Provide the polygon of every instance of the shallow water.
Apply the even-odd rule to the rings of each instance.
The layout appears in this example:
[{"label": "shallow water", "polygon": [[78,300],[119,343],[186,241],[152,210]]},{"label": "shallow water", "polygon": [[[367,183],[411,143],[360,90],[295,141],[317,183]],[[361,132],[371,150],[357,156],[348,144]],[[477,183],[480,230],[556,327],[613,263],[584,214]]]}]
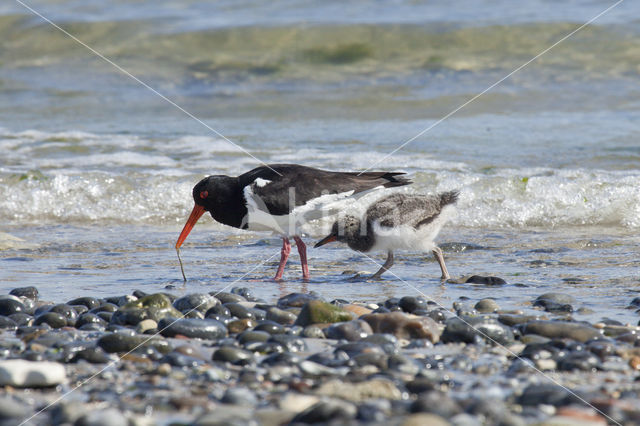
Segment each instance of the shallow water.
[{"label": "shallow water", "polygon": [[168,291],[177,293],[227,291],[236,286],[249,287],[259,297],[272,300],[292,292],[315,291],[329,300],[338,298],[352,301],[379,302],[392,296],[421,295],[447,308],[461,297],[469,298],[470,307],[480,298],[493,297],[504,310],[518,309],[533,313],[531,302],[544,292],[562,292],[575,297],[576,318],[592,321],[608,318],[627,323],[637,323],[637,314],[627,307],[631,299],[640,295],[640,281],[635,273],[640,263],[636,255],[638,237],[619,233],[599,234],[597,229],[579,230],[572,229],[543,232],[538,230],[498,231],[490,232],[451,226],[442,231],[440,239],[452,278],[458,280],[473,275],[492,275],[504,278],[508,284],[503,286],[469,284],[441,283],[439,267],[431,255],[405,252],[397,253],[395,266],[378,281],[354,278],[356,272],[372,274],[385,261],[382,255],[363,256],[338,245],[309,250],[311,280],[302,281],[298,257],[294,250],[284,277],[285,281],[278,283],[272,281],[279,258],[280,241],[275,238],[237,231],[221,231],[200,223],[181,250],[188,282],[183,283],[173,245],[180,228],[120,225],[105,228],[65,226],[12,229],[12,234],[30,241],[38,241],[39,247],[4,250],[0,278],[7,289],[27,285],[36,285],[45,299],[65,300],[84,295],[105,296],[126,294],[137,288],[147,292]]},{"label": "shallow water", "polygon": [[[612,4],[577,0],[557,4],[532,0],[513,8],[510,3],[475,1],[453,7],[447,2],[342,3],[293,1],[243,2],[164,1],[151,3],[91,1],[76,2],[26,2],[227,137],[228,142],[15,3],[0,4],[0,219],[3,231],[26,240],[25,246],[0,237],[1,290],[36,284],[44,298],[62,300],[85,294],[112,295],[141,290],[210,291],[238,285],[249,286],[265,300],[292,291],[316,291],[328,298],[374,301],[393,295],[423,293],[448,307],[460,297],[495,297],[503,308],[529,309],[528,302],[545,291],[561,291],[577,297],[576,307],[589,308],[575,317],[596,320],[607,317],[635,324],[638,314],[625,309],[638,290],[637,232],[640,227],[638,123],[640,118],[638,4],[626,1],[441,123],[440,119]],[[191,188],[204,174],[240,174],[260,164],[237,146],[265,162],[295,162],[334,170],[361,170],[371,167],[408,172],[414,181],[411,192],[461,190],[457,216],[442,232],[439,239],[453,277],[487,274],[503,277],[509,285],[500,287],[439,283],[439,269],[429,254],[398,253],[392,275],[379,282],[350,281],[346,270],[374,272],[379,266],[339,245],[310,251],[312,280],[302,283],[295,252],[284,283],[271,283],[280,244],[275,237],[232,230],[202,219],[182,250],[189,282],[183,287],[173,245],[192,206]],[[386,154],[435,125],[389,158]]]}]

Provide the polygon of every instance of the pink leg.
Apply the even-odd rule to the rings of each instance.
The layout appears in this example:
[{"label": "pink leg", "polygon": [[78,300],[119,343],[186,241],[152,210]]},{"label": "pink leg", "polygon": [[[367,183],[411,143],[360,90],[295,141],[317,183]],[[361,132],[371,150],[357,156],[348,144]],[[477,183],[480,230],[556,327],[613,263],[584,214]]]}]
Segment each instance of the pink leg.
[{"label": "pink leg", "polygon": [[281,258],[279,266],[275,277],[273,278],[276,280],[281,280],[283,275],[285,266],[287,262],[291,249],[291,245],[288,238],[283,237],[283,245],[281,251]]},{"label": "pink leg", "polygon": [[298,236],[293,236],[300,256],[303,275],[303,279],[308,279],[310,276],[307,261],[306,246],[302,239]]}]

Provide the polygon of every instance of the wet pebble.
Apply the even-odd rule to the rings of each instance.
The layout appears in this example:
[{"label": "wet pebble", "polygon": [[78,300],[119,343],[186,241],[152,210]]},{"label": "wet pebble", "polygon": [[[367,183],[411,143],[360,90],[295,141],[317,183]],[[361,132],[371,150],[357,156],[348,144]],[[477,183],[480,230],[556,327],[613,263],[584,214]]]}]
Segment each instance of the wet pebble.
[{"label": "wet pebble", "polygon": [[49,313],[50,312],[58,313],[64,316],[66,321],[66,325],[75,326],[78,316],[77,311],[71,306],[67,304],[58,304],[53,306],[49,309]]},{"label": "wet pebble", "polygon": [[147,320],[143,320],[137,324],[135,329],[138,334],[153,333],[157,332],[158,328],[158,324],[156,321],[149,319],[145,319]]},{"label": "wet pebble", "polygon": [[207,318],[211,316],[218,315],[226,317],[231,317],[231,311],[225,306],[221,304],[218,304],[208,309],[205,313],[205,318]]},{"label": "wet pebble", "polygon": [[380,423],[385,421],[391,414],[391,402],[386,399],[376,399],[371,401],[365,402],[358,406],[357,416],[357,420],[367,423]]},{"label": "wet pebble", "polygon": [[277,322],[275,323],[286,325],[290,325],[294,324],[297,318],[296,314],[276,307],[269,307],[266,311],[266,319],[272,321]]},{"label": "wet pebble", "polygon": [[16,330],[18,326],[18,323],[12,319],[6,316],[0,316],[0,329],[9,330]]},{"label": "wet pebble", "polygon": [[445,393],[438,391],[425,391],[427,392],[420,393],[420,395],[411,405],[410,409],[412,413],[432,413],[447,418],[452,417],[462,412],[463,410],[458,403]]},{"label": "wet pebble", "polygon": [[328,400],[319,402],[296,415],[291,422],[294,423],[309,423],[338,422],[345,422],[354,418],[357,413],[357,409],[354,404],[339,400]]},{"label": "wet pebble", "polygon": [[228,332],[231,334],[237,334],[242,332],[248,329],[254,328],[257,324],[255,320],[248,318],[240,319],[231,321],[227,324]]},{"label": "wet pebble", "polygon": [[100,306],[100,304],[99,300],[93,297],[87,297],[89,296],[85,297],[82,297],[71,300],[72,301],[67,302],[67,305],[73,306],[77,305],[81,305],[86,307],[88,310],[94,309]]},{"label": "wet pebble", "polygon": [[66,379],[66,372],[63,365],[55,362],[34,362],[17,359],[11,359],[7,360],[0,360],[0,385],[4,386],[23,387],[45,387],[54,386],[63,383]]},{"label": "wet pebble", "polygon": [[71,360],[73,362],[77,362],[81,360],[91,363],[98,364],[105,364],[111,362],[112,358],[101,348],[97,346],[92,346],[75,352]]},{"label": "wet pebble", "polygon": [[374,333],[371,327],[367,322],[360,320],[352,320],[331,325],[325,329],[325,334],[327,338],[339,340],[342,339],[352,341],[360,340]]},{"label": "wet pebble", "polygon": [[474,309],[480,313],[491,313],[499,311],[499,307],[495,300],[490,298],[486,298],[479,301],[475,304]]},{"label": "wet pebble", "polygon": [[524,334],[535,334],[551,338],[566,338],[580,342],[585,342],[589,340],[601,338],[603,335],[601,331],[587,324],[564,321],[541,321],[532,321],[523,325],[521,329]]},{"label": "wet pebble", "polygon": [[567,354],[558,361],[557,364],[558,368],[563,371],[572,371],[576,370],[589,371],[596,371],[600,366],[600,359],[592,353],[587,351],[572,351]]},{"label": "wet pebble", "polygon": [[178,319],[168,318],[164,318],[158,322],[157,328],[160,330],[160,334],[166,337],[184,336],[191,338],[196,338],[214,340],[227,336],[227,329],[223,324],[218,321],[210,319],[198,319],[182,318]]},{"label": "wet pebble", "polygon": [[385,379],[377,378],[356,383],[349,383],[339,379],[332,379],[325,382],[316,389],[315,393],[322,396],[338,398],[354,402],[360,402],[372,399],[399,400],[403,398],[402,392],[391,380]]},{"label": "wet pebble", "polygon": [[115,408],[107,408],[100,410],[90,410],[76,421],[75,424],[85,426],[128,426],[129,423],[125,415]]},{"label": "wet pebble", "polygon": [[150,347],[162,353],[168,353],[171,349],[171,345],[164,339],[156,337],[149,338],[149,336],[115,332],[104,335],[98,339],[97,344],[108,353],[116,353],[129,352],[138,348],[148,348]]},{"label": "wet pebble", "polygon": [[318,338],[320,339],[325,338],[325,334],[323,329],[317,326],[313,325],[305,326],[301,334],[303,337],[312,338]]},{"label": "wet pebble", "polygon": [[318,300],[323,301],[322,297],[318,294],[314,292],[307,293],[292,293],[285,296],[281,298],[277,301],[277,305],[279,308],[296,307],[301,307],[309,302],[314,300]]},{"label": "wet pebble", "polygon": [[255,357],[252,352],[242,349],[234,347],[228,346],[223,346],[215,351],[212,356],[212,361],[227,362],[236,365],[247,365],[255,363]]},{"label": "wet pebble", "polygon": [[276,334],[278,335],[273,335],[268,339],[268,343],[272,343],[276,345],[281,346],[285,351],[290,352],[299,352],[303,351],[307,349],[304,339],[294,335],[280,334]]},{"label": "wet pebble", "polygon": [[46,312],[36,317],[34,321],[34,325],[46,324],[55,329],[64,327],[67,325],[67,321],[66,317],[62,314],[57,312]]},{"label": "wet pebble", "polygon": [[217,298],[205,293],[192,293],[176,299],[173,303],[174,308],[184,314],[191,311],[198,311],[204,313],[214,306],[220,304],[220,302]]},{"label": "wet pebble", "polygon": [[322,324],[343,322],[353,320],[353,315],[349,312],[338,306],[319,300],[312,300],[303,306],[301,311],[294,323],[303,327],[314,324]]},{"label": "wet pebble", "polygon": [[255,312],[250,309],[246,307],[239,303],[225,303],[224,305],[230,312],[232,316],[241,319],[256,319]]},{"label": "wet pebble", "polygon": [[270,334],[281,334],[285,333],[285,328],[281,325],[273,321],[269,320],[264,320],[259,322],[259,324],[254,327],[253,330],[258,331],[264,331]]},{"label": "wet pebble", "polygon": [[491,276],[484,276],[474,275],[466,279],[465,283],[481,284],[493,286],[503,285],[507,284],[505,280],[499,277]]},{"label": "wet pebble", "polygon": [[446,343],[455,342],[473,343],[484,340],[491,344],[510,345],[514,340],[514,335],[511,329],[498,321],[494,318],[488,317],[479,317],[464,316],[460,317],[453,317],[447,320],[445,324],[445,328],[442,334],[442,341]]},{"label": "wet pebble", "polygon": [[13,296],[6,296],[0,299],[0,315],[7,316],[17,313],[21,313],[25,311],[25,306],[17,297]]},{"label": "wet pebble", "polygon": [[413,312],[420,309],[426,311],[428,307],[427,299],[426,301],[423,297],[405,296],[400,298],[398,302],[398,306],[405,312],[410,313],[415,313]]},{"label": "wet pebble", "polygon": [[247,388],[240,388],[236,387],[234,388],[229,388],[225,393],[221,399],[222,403],[251,407],[255,406],[258,402],[256,395]]},{"label": "wet pebble", "polygon": [[569,390],[563,387],[552,384],[533,384],[528,386],[518,398],[518,403],[525,406],[534,406],[542,404],[554,406],[566,406],[579,401],[578,397],[569,392]]},{"label": "wet pebble", "polygon": [[9,316],[8,317],[8,318],[15,322],[18,326],[31,326],[34,320],[33,316],[30,315],[25,313],[16,313]]},{"label": "wet pebble", "polygon": [[12,289],[9,294],[18,297],[22,297],[34,300],[37,300],[39,296],[39,293],[36,287],[30,286],[17,288]]},{"label": "wet pebble", "polygon": [[249,343],[253,343],[260,342],[258,343],[266,342],[272,335],[264,331],[258,331],[254,330],[247,330],[241,333],[237,337],[237,342],[243,345]]},{"label": "wet pebble", "polygon": [[247,300],[242,295],[226,292],[213,292],[209,294],[219,300],[222,304],[233,303],[246,302]]},{"label": "wet pebble", "polygon": [[534,301],[532,305],[542,307],[546,311],[554,313],[570,313],[574,311],[573,304],[575,303],[575,299],[568,294],[551,292],[552,293],[546,293],[538,297]]},{"label": "wet pebble", "polygon": [[419,339],[428,339],[432,342],[437,342],[440,338],[441,331],[436,322],[428,317],[410,317],[400,312],[393,312],[389,313],[383,313],[364,315],[360,319],[367,322],[375,333],[389,333],[399,338],[408,339],[418,338]]},{"label": "wet pebble", "polygon": [[92,309],[88,312],[97,314],[101,312],[110,312],[112,313],[117,311],[118,310],[118,306],[114,304],[106,302],[101,304],[97,307]]}]

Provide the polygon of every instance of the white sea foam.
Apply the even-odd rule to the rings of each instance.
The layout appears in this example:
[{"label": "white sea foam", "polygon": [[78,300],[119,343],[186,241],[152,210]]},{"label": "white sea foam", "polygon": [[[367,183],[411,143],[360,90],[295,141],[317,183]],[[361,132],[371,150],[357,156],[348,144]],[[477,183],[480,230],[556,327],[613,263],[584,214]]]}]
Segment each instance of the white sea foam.
[{"label": "white sea foam", "polygon": [[[415,174],[417,184],[400,190],[425,193],[456,189],[462,191],[457,205],[458,215],[450,222],[454,225],[479,228],[558,227],[592,225],[640,229],[640,189],[637,184],[639,173],[572,170],[505,170],[492,175],[451,171],[437,173],[435,180],[422,181],[423,172]],[[91,222],[169,224],[183,221],[192,205],[191,188],[201,175],[179,177],[141,173],[118,175],[103,172],[77,173],[56,172],[42,176],[33,176],[22,179],[14,175],[5,175],[0,178],[0,220],[17,223],[87,223]],[[351,211],[362,211],[372,200],[366,198],[348,207]]]},{"label": "white sea foam", "polygon": [[[77,131],[51,133],[32,130],[12,133],[0,127],[0,147],[4,156],[0,168],[0,220],[12,223],[116,223],[171,224],[183,221],[192,205],[191,187],[206,174],[237,175],[258,165],[254,159],[238,153],[228,142],[211,137],[197,136],[157,139],[128,135],[100,135]],[[386,160],[378,169],[407,171],[415,184],[395,190],[424,193],[457,189],[461,191],[457,216],[451,221],[451,225],[478,228],[506,228],[582,226],[602,226],[640,229],[640,170],[605,170],[590,168],[479,168],[478,164],[440,160],[427,153],[408,153],[401,151]],[[268,162],[295,162],[333,170],[362,170],[385,154],[378,151],[343,152],[318,148],[289,146],[264,158]],[[365,197],[344,208],[360,212],[375,200]]]}]

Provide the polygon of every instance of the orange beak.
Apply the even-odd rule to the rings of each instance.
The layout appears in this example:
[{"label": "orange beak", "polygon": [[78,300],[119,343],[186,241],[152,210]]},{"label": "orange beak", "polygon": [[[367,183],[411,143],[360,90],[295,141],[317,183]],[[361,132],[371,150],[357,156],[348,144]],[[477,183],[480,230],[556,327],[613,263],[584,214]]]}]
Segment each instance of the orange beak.
[{"label": "orange beak", "polygon": [[192,229],[199,219],[204,213],[206,210],[200,205],[196,204],[193,209],[176,243],[175,248],[179,249],[182,244],[189,234]]},{"label": "orange beak", "polygon": [[314,248],[316,248],[326,244],[337,240],[337,238],[336,236],[331,234],[318,242],[314,246]]}]

